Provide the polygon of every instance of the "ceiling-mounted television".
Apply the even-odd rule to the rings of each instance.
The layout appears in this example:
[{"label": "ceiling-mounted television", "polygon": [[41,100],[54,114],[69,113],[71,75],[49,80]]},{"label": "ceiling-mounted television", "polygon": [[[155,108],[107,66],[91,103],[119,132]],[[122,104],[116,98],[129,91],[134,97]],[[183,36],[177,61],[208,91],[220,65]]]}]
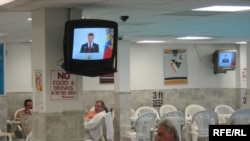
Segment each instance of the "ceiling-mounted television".
[{"label": "ceiling-mounted television", "polygon": [[213,54],[214,71],[215,75],[217,73],[226,73],[226,72],[231,70],[235,70],[236,66],[236,61],[237,51],[235,50],[216,50]]},{"label": "ceiling-mounted television", "polygon": [[98,76],[105,74],[117,72],[117,47],[118,29],[118,25],[116,22],[112,21],[97,19],[80,19],[76,20],[70,20],[65,23],[65,27],[64,36],[63,46],[64,62],[62,68],[69,73],[74,74],[93,77]]}]

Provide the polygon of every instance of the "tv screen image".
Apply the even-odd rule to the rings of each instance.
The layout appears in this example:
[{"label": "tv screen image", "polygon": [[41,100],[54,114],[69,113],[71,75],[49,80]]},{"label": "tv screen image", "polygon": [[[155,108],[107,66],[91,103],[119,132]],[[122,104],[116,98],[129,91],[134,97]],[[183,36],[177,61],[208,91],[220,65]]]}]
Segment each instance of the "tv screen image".
[{"label": "tv screen image", "polygon": [[114,28],[75,28],[74,30],[73,47],[72,58],[78,60],[100,60],[110,58],[112,57],[112,53],[113,53],[110,49],[109,51],[110,47],[112,50],[113,46],[113,40]]},{"label": "tv screen image", "polygon": [[236,66],[236,62],[237,52],[236,50],[216,50],[213,54],[214,71],[215,75],[217,73],[226,73],[226,72],[231,70],[235,70]]},{"label": "tv screen image", "polygon": [[219,53],[219,65],[217,66],[222,67],[230,67],[235,66],[236,53],[234,52],[222,51],[220,52]]},{"label": "tv screen image", "polygon": [[63,48],[64,62],[62,68],[69,73],[74,74],[94,77],[99,76],[106,74],[117,72],[117,51],[118,29],[118,25],[116,22],[112,21],[97,19],[79,19],[75,20],[70,20],[65,23],[65,27],[63,44]]}]

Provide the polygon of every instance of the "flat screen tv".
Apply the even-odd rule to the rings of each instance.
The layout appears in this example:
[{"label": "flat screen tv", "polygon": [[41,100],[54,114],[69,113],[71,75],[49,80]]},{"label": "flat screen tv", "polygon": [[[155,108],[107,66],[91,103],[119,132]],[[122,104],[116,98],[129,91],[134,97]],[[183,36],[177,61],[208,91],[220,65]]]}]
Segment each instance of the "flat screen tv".
[{"label": "flat screen tv", "polygon": [[118,25],[116,22],[112,21],[97,19],[80,19],[76,20],[70,20],[65,23],[64,39],[63,46],[64,62],[62,68],[69,73],[74,74],[93,77],[111,73],[117,72],[117,47],[118,29]]},{"label": "flat screen tv", "polygon": [[236,59],[237,51],[235,50],[216,50],[213,54],[214,71],[214,73],[226,73],[226,72],[231,70],[235,70],[236,66]]}]

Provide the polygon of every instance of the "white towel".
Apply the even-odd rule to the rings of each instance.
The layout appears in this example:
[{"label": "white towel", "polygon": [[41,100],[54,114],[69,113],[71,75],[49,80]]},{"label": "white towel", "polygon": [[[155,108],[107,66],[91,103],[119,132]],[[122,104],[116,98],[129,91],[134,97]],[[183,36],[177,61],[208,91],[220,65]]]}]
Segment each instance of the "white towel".
[{"label": "white towel", "polygon": [[109,141],[113,141],[114,139],[114,131],[113,122],[113,118],[111,112],[109,112],[104,116],[106,128],[106,132],[107,140]]}]

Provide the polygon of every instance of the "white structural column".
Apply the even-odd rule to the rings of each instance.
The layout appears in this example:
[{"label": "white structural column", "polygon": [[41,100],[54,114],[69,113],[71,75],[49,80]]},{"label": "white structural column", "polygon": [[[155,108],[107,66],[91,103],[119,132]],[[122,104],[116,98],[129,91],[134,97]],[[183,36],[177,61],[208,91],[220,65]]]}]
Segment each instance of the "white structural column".
[{"label": "white structural column", "polygon": [[247,67],[246,65],[247,71],[247,88],[246,103],[246,107],[249,108],[250,108],[250,42],[247,43],[246,52],[246,54],[247,58],[246,56]]},{"label": "white structural column", "polygon": [[[64,26],[69,17],[70,10],[66,8],[45,8],[32,11],[32,57],[33,85],[34,91],[33,93],[34,109],[32,117],[32,141],[69,141],[83,138],[83,124],[82,87],[82,81],[79,76],[67,74],[61,67],[63,56],[63,44]],[[73,86],[73,90],[74,95],[73,98],[62,96],[71,92],[67,91],[67,86]],[[40,76],[41,77],[40,82],[43,89],[38,88],[36,78]],[[71,83],[65,84],[69,79]]]},{"label": "white structural column", "polygon": [[242,44],[243,45],[237,45],[238,49],[236,64],[237,66],[235,67],[240,69],[235,69],[239,71],[236,71],[236,75],[236,87],[239,88],[240,88],[240,95],[237,95],[237,107],[243,108],[247,106],[246,103],[246,98],[247,90],[246,86],[247,82],[245,75],[247,66],[246,61],[247,61],[246,50],[246,45]]},{"label": "white structural column", "polygon": [[122,132],[122,127],[124,124],[129,125],[130,123],[130,115],[131,101],[130,82],[130,46],[129,42],[119,40],[118,43],[118,71],[115,75],[115,125],[115,141],[117,141],[121,140]]}]

